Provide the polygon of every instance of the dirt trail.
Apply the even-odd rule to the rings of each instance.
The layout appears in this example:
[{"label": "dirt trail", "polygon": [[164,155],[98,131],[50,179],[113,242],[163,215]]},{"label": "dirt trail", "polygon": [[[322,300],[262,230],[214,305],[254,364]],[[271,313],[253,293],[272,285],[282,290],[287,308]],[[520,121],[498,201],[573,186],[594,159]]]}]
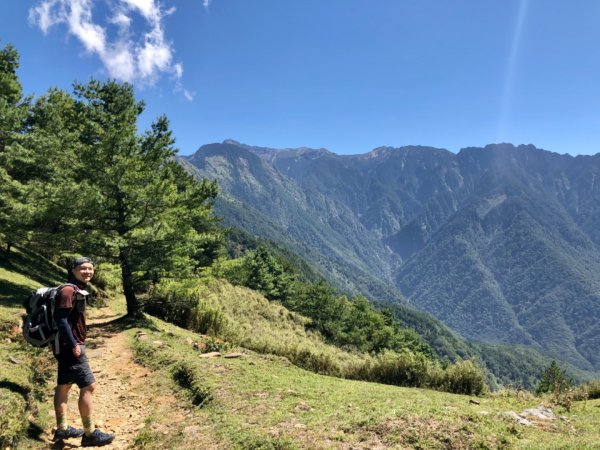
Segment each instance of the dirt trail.
[{"label": "dirt trail", "polygon": [[[88,326],[87,353],[98,385],[94,395],[94,416],[96,425],[104,431],[115,433],[116,437],[112,444],[102,447],[106,449],[122,449],[133,448],[133,441],[146,420],[153,412],[157,406],[168,408],[174,416],[182,416],[186,413],[178,404],[174,396],[169,394],[157,396],[150,381],[151,371],[133,361],[133,357],[128,341],[128,337],[116,325],[111,325],[110,321],[119,318],[108,308],[93,310],[91,319],[88,319]],[[70,393],[68,419],[70,424],[81,428],[81,422],[77,407],[78,390],[75,385]],[[80,448],[80,438],[73,438],[57,444],[51,444],[51,448]],[[54,429],[47,431],[48,444],[52,436]],[[161,430],[166,434],[170,430]]]}]

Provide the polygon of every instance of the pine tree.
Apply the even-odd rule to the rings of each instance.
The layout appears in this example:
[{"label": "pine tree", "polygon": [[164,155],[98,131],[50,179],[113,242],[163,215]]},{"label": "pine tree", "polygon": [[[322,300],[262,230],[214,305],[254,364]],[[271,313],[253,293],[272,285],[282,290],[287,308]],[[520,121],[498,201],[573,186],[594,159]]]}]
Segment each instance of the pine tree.
[{"label": "pine tree", "polygon": [[557,362],[554,359],[547,368],[543,370],[536,391],[539,394],[549,392],[561,392],[571,386],[571,382],[563,369],[561,369]]},{"label": "pine tree", "polygon": [[[44,206],[46,233],[52,232],[52,240],[64,250],[83,252],[120,264],[128,315],[137,315],[140,306],[136,294],[141,286],[164,276],[187,276],[218,251],[222,236],[212,216],[212,200],[217,194],[217,184],[206,180],[197,181],[175,160],[176,150],[166,117],[159,117],[144,134],[138,135],[137,121],[144,108],[144,104],[135,100],[132,86],[111,81],[105,83],[93,80],[86,84],[76,84],[71,103],[62,92],[52,91],[35,105],[31,142],[35,148],[38,166],[42,166],[45,158],[48,165],[40,182],[44,184],[44,177],[53,179],[40,194],[40,204]],[[69,124],[62,122],[65,117],[69,118]]]},{"label": "pine tree", "polygon": [[22,163],[27,157],[27,153],[22,143],[26,129],[26,122],[30,105],[30,99],[23,97],[22,88],[16,72],[19,66],[19,54],[13,46],[9,45],[0,50],[0,240],[4,245],[4,255],[8,259],[12,245],[25,239],[28,229],[28,225],[31,209],[25,200],[27,196],[26,178],[23,178]]}]

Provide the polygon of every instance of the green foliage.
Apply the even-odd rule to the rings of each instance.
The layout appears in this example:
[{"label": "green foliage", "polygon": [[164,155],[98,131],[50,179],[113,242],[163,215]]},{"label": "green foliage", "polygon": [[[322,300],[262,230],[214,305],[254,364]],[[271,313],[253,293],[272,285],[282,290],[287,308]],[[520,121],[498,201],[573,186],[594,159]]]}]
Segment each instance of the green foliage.
[{"label": "green foliage", "polygon": [[[138,135],[137,121],[144,108],[144,104],[135,100],[132,86],[109,81],[105,83],[93,80],[86,84],[75,84],[73,96],[54,88],[36,101],[27,120],[27,128],[20,141],[0,149],[0,175],[8,181],[3,186],[13,186],[14,195],[1,196],[11,201],[0,206],[0,221],[5,217],[3,229],[5,234],[13,228],[28,232],[27,237],[39,243],[47,253],[82,252],[120,266],[121,287],[125,294],[129,314],[136,314],[139,306],[136,294],[163,276],[182,276],[191,274],[199,267],[210,264],[221,252],[224,233],[212,215],[212,201],[217,193],[216,183],[205,180],[197,181],[174,159],[176,151],[167,118],[159,117],[144,134]],[[16,240],[0,237],[9,246]]]},{"label": "green foliage", "polygon": [[222,332],[226,324],[226,319],[219,306],[206,295],[206,287],[202,281],[191,280],[164,280],[154,286],[144,308],[151,314],[178,325],[204,334],[218,335]]},{"label": "green foliage", "polygon": [[470,359],[465,361],[459,361],[449,366],[445,369],[442,384],[443,388],[441,390],[460,394],[473,395],[479,395],[483,393],[487,390],[485,370]]},{"label": "green foliage", "polygon": [[[213,280],[190,279],[186,280],[162,280],[151,292],[145,309],[156,316],[192,330],[217,336],[230,342],[261,353],[282,356],[297,366],[318,373],[347,378],[373,381],[404,386],[416,386],[477,395],[483,392],[485,385],[485,372],[470,361],[460,361],[445,368],[427,353],[415,351],[402,342],[397,351],[383,349],[377,356],[357,352],[357,346],[345,344],[344,349],[323,342],[320,334],[315,334],[306,328],[311,320],[290,312],[282,306],[269,302],[254,291]],[[387,315],[376,311],[363,299],[357,311],[368,312],[376,317],[375,323],[392,319]],[[361,337],[364,331],[359,324],[351,330],[353,335],[350,342],[367,341]],[[363,316],[356,313],[348,316],[352,320],[362,320]],[[353,308],[352,303],[343,297],[349,308]],[[381,330],[367,325],[367,330]]]},{"label": "green foliage", "polygon": [[431,361],[424,357],[423,355],[405,351],[398,353],[391,351],[387,351],[377,356],[372,366],[369,368],[368,379],[382,383],[403,386],[427,387],[429,383],[429,375],[434,366]]},{"label": "green foliage", "polygon": [[273,257],[265,247],[261,246],[245,258],[245,273],[247,273],[247,279],[244,284],[250,288],[259,291],[268,299],[283,302],[292,295],[292,284],[293,278],[284,268],[277,259]]},{"label": "green foliage", "polygon": [[408,349],[432,357],[433,353],[414,331],[402,326],[394,317],[393,312],[387,308],[376,310],[366,298],[358,296],[350,300],[346,296],[338,294],[324,279],[316,283],[306,283],[295,281],[296,268],[292,265],[284,266],[266,247],[260,246],[256,251],[250,252],[242,258],[229,261],[219,261],[207,274],[225,278],[234,284],[242,285],[258,291],[270,300],[278,301],[289,309],[311,319],[310,328],[317,331],[333,344],[342,347],[368,353],[377,353],[387,349],[397,350]]},{"label": "green foliage", "polygon": [[587,400],[600,399],[600,380],[594,380],[583,383],[575,389],[574,396],[574,400]]},{"label": "green foliage", "polygon": [[226,320],[222,312],[217,306],[211,304],[206,299],[198,303],[195,308],[192,309],[190,318],[188,324],[188,328],[203,334],[218,335],[223,331],[226,324]]},{"label": "green foliage", "polygon": [[461,394],[472,395],[480,395],[488,391],[486,380],[486,372],[482,367],[470,360],[462,361],[443,366],[439,362],[427,358],[423,355],[406,350],[396,352],[388,350],[378,355],[366,364],[354,367],[349,373],[349,378],[364,379],[376,382],[401,386],[420,387]]},{"label": "green foliage", "polygon": [[14,46],[8,45],[0,50],[0,244],[2,244],[2,257],[8,258],[11,246],[23,242],[29,235],[32,210],[32,205],[27,203],[28,191],[23,171],[28,167],[27,162],[30,154],[23,145],[24,138],[23,134],[26,128],[26,120],[29,113],[30,99],[23,97],[20,83],[16,72],[19,66],[19,56]]},{"label": "green foliage", "polygon": [[536,393],[540,394],[548,392],[557,392],[562,393],[571,387],[572,382],[567,376],[564,370],[560,368],[557,362],[553,360],[548,367],[546,367],[540,376],[540,380],[536,389]]},{"label": "green foliage", "polygon": [[362,352],[377,353],[387,349],[394,350],[408,349],[432,357],[433,355],[428,345],[422,342],[415,332],[402,326],[393,316],[388,309],[375,310],[372,304],[363,297],[358,296],[351,300],[345,296],[337,294],[325,281],[314,284],[297,284],[295,294],[284,300],[283,304],[289,308],[312,319],[312,326],[317,330],[328,340],[336,345],[343,347],[355,348]]},{"label": "green foliage", "polygon": [[122,287],[121,270],[119,264],[103,263],[97,264],[93,280],[95,286],[104,291],[112,293],[122,292]]}]

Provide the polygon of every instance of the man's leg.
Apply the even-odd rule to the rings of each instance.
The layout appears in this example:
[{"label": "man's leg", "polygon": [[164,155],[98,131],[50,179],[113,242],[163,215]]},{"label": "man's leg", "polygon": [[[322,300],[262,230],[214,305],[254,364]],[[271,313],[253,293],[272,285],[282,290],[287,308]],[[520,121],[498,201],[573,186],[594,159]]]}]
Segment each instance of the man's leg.
[{"label": "man's leg", "polygon": [[78,405],[84,429],[85,434],[89,436],[93,433],[95,427],[94,426],[92,415],[93,411],[93,394],[96,386],[96,382],[89,385],[80,389],[80,393]]},{"label": "man's leg", "polygon": [[59,430],[67,430],[67,407],[69,390],[70,390],[73,384],[65,384],[63,385],[57,385],[55,390],[54,401],[54,407],[56,416],[57,428]]},{"label": "man's leg", "polygon": [[93,383],[80,389],[79,403],[78,403],[82,421],[84,428],[84,433],[82,439],[82,446],[102,446],[111,443],[114,439],[116,435],[103,432],[95,427],[92,414],[93,412],[93,394],[97,383]]},{"label": "man's leg", "polygon": [[70,384],[58,384],[55,390],[54,401],[54,407],[56,416],[57,428],[53,438],[55,441],[65,439],[82,436],[84,431],[67,425],[67,407],[69,391],[72,385]]}]

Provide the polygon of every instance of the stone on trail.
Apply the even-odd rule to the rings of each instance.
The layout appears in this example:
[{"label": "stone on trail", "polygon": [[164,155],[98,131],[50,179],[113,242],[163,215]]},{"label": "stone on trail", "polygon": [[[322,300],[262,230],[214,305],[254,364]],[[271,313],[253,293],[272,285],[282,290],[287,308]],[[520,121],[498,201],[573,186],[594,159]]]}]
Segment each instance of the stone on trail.
[{"label": "stone on trail", "polygon": [[210,352],[208,353],[200,354],[199,357],[202,358],[211,358],[220,357],[222,353],[218,352]]},{"label": "stone on trail", "polygon": [[227,358],[231,359],[232,358],[240,358],[244,356],[243,353],[237,352],[233,353],[230,353],[225,355],[224,357]]}]

